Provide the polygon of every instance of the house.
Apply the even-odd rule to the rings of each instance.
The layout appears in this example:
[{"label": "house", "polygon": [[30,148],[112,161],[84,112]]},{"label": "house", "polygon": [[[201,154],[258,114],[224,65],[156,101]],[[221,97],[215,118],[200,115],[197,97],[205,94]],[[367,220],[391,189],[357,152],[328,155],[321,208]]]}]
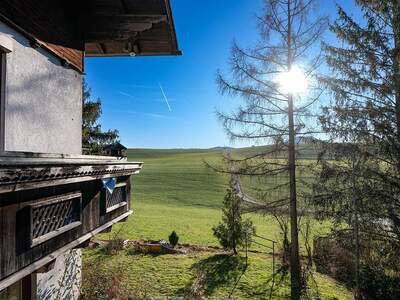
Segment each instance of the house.
[{"label": "house", "polygon": [[0,207],[0,299],[76,299],[79,293],[81,257],[79,249],[86,246],[91,237],[98,233],[109,229],[114,224],[125,220],[132,212],[130,201],[131,176],[140,172],[142,163],[114,157],[82,155],[81,131],[82,125],[82,80],[85,57],[180,55],[177,43],[169,0],[39,0],[1,0],[0,5]]},{"label": "house", "polygon": [[127,148],[120,143],[118,142],[115,143],[110,145],[105,146],[103,151],[106,156],[125,157]]}]

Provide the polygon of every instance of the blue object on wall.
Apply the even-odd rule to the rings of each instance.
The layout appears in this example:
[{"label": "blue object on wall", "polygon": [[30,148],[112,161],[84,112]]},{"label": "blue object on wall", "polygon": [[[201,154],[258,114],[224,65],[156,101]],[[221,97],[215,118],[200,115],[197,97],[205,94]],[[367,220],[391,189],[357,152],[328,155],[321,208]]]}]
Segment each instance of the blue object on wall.
[{"label": "blue object on wall", "polygon": [[110,178],[102,179],[103,186],[107,191],[110,195],[112,194],[115,188],[116,184],[116,178],[112,177],[114,178]]}]

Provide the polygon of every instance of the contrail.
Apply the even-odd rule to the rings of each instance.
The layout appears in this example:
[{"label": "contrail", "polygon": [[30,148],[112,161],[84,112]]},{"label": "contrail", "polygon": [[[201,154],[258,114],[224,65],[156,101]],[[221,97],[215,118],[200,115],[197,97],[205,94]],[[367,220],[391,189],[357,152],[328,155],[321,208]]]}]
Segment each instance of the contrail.
[{"label": "contrail", "polygon": [[165,100],[167,105],[170,112],[172,112],[172,110],[169,103],[164,91],[160,83],[158,83],[163,96]]},{"label": "contrail", "polygon": [[118,91],[120,92],[118,93],[122,95],[130,98],[135,99],[135,97],[130,94],[127,93],[122,91]]}]

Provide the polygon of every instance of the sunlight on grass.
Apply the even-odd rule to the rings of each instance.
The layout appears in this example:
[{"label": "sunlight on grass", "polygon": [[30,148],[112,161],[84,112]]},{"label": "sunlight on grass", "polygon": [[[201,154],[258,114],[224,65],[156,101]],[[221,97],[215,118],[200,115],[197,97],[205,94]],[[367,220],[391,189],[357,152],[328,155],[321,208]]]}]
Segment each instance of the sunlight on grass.
[{"label": "sunlight on grass", "polygon": [[[180,244],[190,244],[218,246],[218,242],[210,229],[221,220],[221,205],[228,182],[228,177],[214,172],[204,165],[205,160],[211,163],[221,163],[221,151],[209,150],[129,150],[129,159],[145,162],[143,171],[132,179],[132,206],[134,213],[127,222],[114,225],[113,232],[99,235],[99,239],[110,239],[117,231],[123,239],[166,239],[173,230],[177,232]],[[84,255],[87,260],[100,259],[102,267],[111,267],[116,264],[122,264],[129,270],[126,284],[133,290],[143,287],[150,296],[180,296],[192,285],[199,272],[205,273],[205,283],[204,292],[209,299],[227,299],[243,268],[240,258],[227,258],[216,253],[204,252],[185,255],[162,255],[158,256],[142,255],[132,255],[125,251],[113,256],[108,256],[98,250],[87,250]],[[249,267],[241,278],[233,294],[235,299],[268,299],[272,273],[272,250],[253,244],[250,248],[259,252],[249,254]],[[313,293],[319,292],[322,299],[351,299],[349,292],[327,276],[316,274],[317,285],[312,288]],[[280,229],[273,216],[265,216],[253,213],[244,216],[251,218],[256,226],[258,234],[279,241]],[[289,283],[286,277],[274,294],[273,299],[287,299],[289,291]],[[326,233],[329,227],[329,223],[320,223],[311,219],[313,235]],[[242,151],[255,151],[255,148],[247,148]],[[304,240],[300,237],[300,244]]]}]

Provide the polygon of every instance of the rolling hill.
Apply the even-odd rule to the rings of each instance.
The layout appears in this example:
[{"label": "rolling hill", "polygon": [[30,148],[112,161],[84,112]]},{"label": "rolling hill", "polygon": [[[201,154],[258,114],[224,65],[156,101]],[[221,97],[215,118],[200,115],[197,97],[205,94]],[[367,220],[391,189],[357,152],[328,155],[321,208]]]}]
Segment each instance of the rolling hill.
[{"label": "rolling hill", "polygon": [[[128,149],[128,157],[130,161],[144,161],[144,167],[141,173],[132,179],[132,206],[134,213],[126,223],[118,224],[110,234],[103,234],[99,237],[105,239],[117,236],[124,239],[166,239],[173,229],[180,237],[179,243],[218,246],[218,242],[212,234],[211,228],[220,222],[221,212],[220,208],[229,179],[226,175],[216,173],[205,165],[205,161],[216,164],[220,162],[223,149],[213,149],[175,149],[169,150],[147,149]],[[205,294],[209,299],[226,299],[238,281],[233,294],[235,299],[268,299],[272,273],[272,256],[269,250],[255,244],[251,247],[255,252],[249,255],[249,267],[240,279],[240,264],[234,264],[211,253],[200,253],[181,256],[171,255],[158,256],[129,254],[126,250],[111,256],[97,250],[86,250],[85,260],[101,259],[104,268],[109,269],[116,265],[121,264],[130,271],[126,284],[131,290],[145,289],[147,295],[158,296],[182,296],[185,290],[195,282],[199,265],[211,268],[206,281]],[[321,299],[348,299],[352,298],[347,290],[326,276],[319,274],[314,274],[318,285],[313,287],[314,295],[320,294]],[[256,225],[258,234],[278,240],[280,236],[280,231],[273,217],[256,214],[248,214]],[[273,299],[286,299],[289,292],[287,277],[275,292]],[[262,150],[261,146],[231,150],[236,155],[241,156]],[[313,234],[323,234],[329,225],[313,221]],[[301,151],[302,158],[308,160],[317,156],[315,150],[304,147]]]}]

